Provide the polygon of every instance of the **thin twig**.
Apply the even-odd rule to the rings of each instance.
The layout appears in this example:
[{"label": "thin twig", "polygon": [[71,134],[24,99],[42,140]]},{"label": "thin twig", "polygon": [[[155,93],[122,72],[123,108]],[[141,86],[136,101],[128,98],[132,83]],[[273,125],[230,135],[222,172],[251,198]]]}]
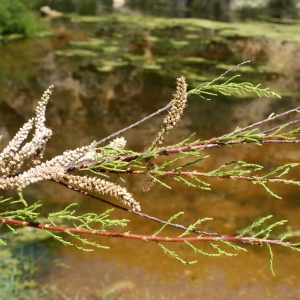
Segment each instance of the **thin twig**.
[{"label": "thin twig", "polygon": [[[166,224],[172,227],[173,227],[184,230],[188,230],[188,228],[183,225],[174,223],[170,223],[166,221],[162,220],[146,214],[128,209],[127,208],[110,202],[104,199],[81,190],[70,186],[62,182],[55,180],[51,179],[51,181],[55,182],[76,192],[84,195],[101,202],[109,205],[113,207],[144,218],[157,222],[161,224]],[[222,236],[216,233],[211,233],[195,229],[190,229],[189,231],[199,234],[203,234],[217,237]]]},{"label": "thin twig", "polygon": [[125,131],[126,131],[134,127],[151,118],[161,113],[162,112],[166,111],[168,109],[172,106],[172,103],[170,101],[165,107],[160,109],[146,117],[135,123],[114,133],[107,137],[99,141],[95,144],[95,147],[99,146],[99,145],[108,140],[112,138],[117,136]]},{"label": "thin twig", "polygon": [[[255,143],[252,141],[241,139],[237,139],[239,140],[234,140],[230,141],[222,142],[211,143],[198,145],[190,146],[189,145],[175,148],[165,148],[159,151],[158,154],[161,155],[165,155],[173,153],[177,153],[195,151],[201,149],[215,148],[219,148],[223,146],[233,145],[237,145],[242,143],[246,144],[251,144]],[[296,144],[300,143],[300,140],[257,140],[258,143],[262,143],[266,144],[270,143],[283,144]],[[130,160],[127,156],[126,161]]]},{"label": "thin twig", "polygon": [[[136,126],[153,117],[168,109],[172,106],[172,102],[170,102],[164,107],[151,114],[135,123],[114,133],[103,139],[95,143],[93,143],[93,148],[95,148],[106,141],[112,138],[117,136],[122,133]],[[73,170],[76,169],[75,163],[85,155],[83,154],[81,154],[77,157],[70,163],[65,167],[65,171]]]},{"label": "thin twig", "polygon": [[[156,177],[163,176],[189,176],[191,175],[199,177],[206,177],[222,179],[245,180],[251,182],[264,182],[292,184],[300,186],[300,181],[291,180],[287,179],[274,178],[266,177],[255,176],[233,175],[228,174],[222,175],[218,175],[211,174],[208,172],[185,171],[158,171],[160,172],[152,171],[148,171],[149,174]],[[147,172],[145,171],[133,170],[131,171],[127,171],[121,172],[111,171],[108,173],[113,173],[133,175],[139,175],[144,174]]]},{"label": "thin twig", "polygon": [[[237,134],[239,133],[247,130],[265,123],[273,120],[284,116],[294,112],[298,112],[300,110],[300,106],[298,106],[298,107],[285,112],[281,114],[278,114],[270,118],[265,119],[261,121],[257,122],[243,128],[242,128],[235,132],[235,134]],[[231,133],[227,134],[226,134],[218,138],[223,138],[231,134]]]},{"label": "thin twig", "polygon": [[271,128],[267,130],[262,131],[261,134],[264,134],[269,133],[278,129],[283,126],[287,127],[285,126],[287,126],[296,124],[300,122],[300,119],[296,119],[298,120],[294,120],[287,123],[283,125],[281,125]]},{"label": "thin twig", "polygon": [[218,77],[216,80],[220,79],[224,77],[230,72],[240,67],[245,64],[250,63],[250,60],[246,60],[248,61],[245,61],[236,65],[229,69]]},{"label": "thin twig", "polygon": [[[234,66],[222,74],[213,81],[216,81],[220,79],[227,75],[228,73],[234,70],[247,63],[250,63],[250,60],[246,60],[248,61],[245,61],[239,64]],[[198,88],[201,89],[202,89],[209,85],[209,83],[206,83],[202,85]]]},{"label": "thin twig", "polygon": [[[167,110],[172,106],[172,102],[169,102],[166,106],[162,108],[150,115],[137,122],[114,133],[96,143],[95,146],[96,147],[110,139],[117,136],[121,133],[130,129],[142,123],[159,114]],[[222,74],[217,78],[217,80],[223,77],[229,73],[230,72],[245,64],[250,62],[250,60],[247,60],[231,68]]]}]

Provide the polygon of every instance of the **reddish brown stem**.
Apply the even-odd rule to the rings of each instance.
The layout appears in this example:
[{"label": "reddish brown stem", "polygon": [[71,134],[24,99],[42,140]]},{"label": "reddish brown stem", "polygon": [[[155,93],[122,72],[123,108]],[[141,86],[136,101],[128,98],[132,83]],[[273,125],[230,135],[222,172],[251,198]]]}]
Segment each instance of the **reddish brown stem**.
[{"label": "reddish brown stem", "polygon": [[[295,184],[300,185],[300,181],[276,178],[268,178],[257,176],[253,176],[231,175],[212,175],[208,173],[203,172],[187,171],[158,171],[160,172],[152,171],[147,171],[148,174],[149,174],[156,177],[161,176],[189,176],[191,175],[199,177],[206,177],[222,179],[245,180],[252,182],[269,182],[276,183]],[[147,172],[146,171],[141,171],[133,170],[131,171],[127,170],[122,173],[120,170],[119,172],[111,171],[107,172],[109,173],[125,174],[134,175],[138,175],[145,174]],[[96,169],[97,172],[106,172],[108,171],[106,170],[102,170]]]},{"label": "reddish brown stem", "polygon": [[[174,147],[162,148],[157,154],[159,155],[166,156],[166,155],[179,153],[196,151],[202,149],[219,148],[223,146],[227,146],[230,145],[232,146],[242,144],[251,144],[255,143],[252,141],[248,141],[244,139],[235,139],[237,140],[233,140],[225,142],[221,142],[215,141],[216,142],[207,141],[203,141],[198,144],[190,145],[189,144],[181,147]],[[266,144],[296,144],[300,143],[300,140],[284,140],[280,139],[276,140],[274,139],[271,139],[267,140],[260,140],[256,141],[259,143]],[[140,157],[140,155],[128,155],[126,156],[121,156],[117,158],[120,160],[129,162],[136,159]]]},{"label": "reddish brown stem", "polygon": [[19,220],[0,217],[0,222],[5,223],[10,225],[21,226],[25,226],[45,230],[77,234],[83,234],[100,236],[105,237],[112,237],[134,239],[146,241],[159,242],[214,242],[219,240],[222,241],[245,243],[259,245],[267,244],[272,245],[278,245],[299,248],[299,245],[275,240],[246,237],[221,236],[217,237],[208,236],[186,237],[174,237],[160,236],[146,235],[127,233],[118,232],[102,231],[83,229],[76,228],[70,227],[58,226],[26,221]]}]

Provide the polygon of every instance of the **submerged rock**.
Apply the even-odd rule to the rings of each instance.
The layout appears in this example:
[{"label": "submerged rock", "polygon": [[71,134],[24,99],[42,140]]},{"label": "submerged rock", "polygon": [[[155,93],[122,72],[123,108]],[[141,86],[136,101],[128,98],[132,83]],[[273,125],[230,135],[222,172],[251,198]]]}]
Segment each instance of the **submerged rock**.
[{"label": "submerged rock", "polygon": [[55,10],[53,10],[48,6],[44,6],[40,8],[40,13],[41,11],[42,16],[50,18],[55,18],[60,17],[64,14],[63,13]]}]

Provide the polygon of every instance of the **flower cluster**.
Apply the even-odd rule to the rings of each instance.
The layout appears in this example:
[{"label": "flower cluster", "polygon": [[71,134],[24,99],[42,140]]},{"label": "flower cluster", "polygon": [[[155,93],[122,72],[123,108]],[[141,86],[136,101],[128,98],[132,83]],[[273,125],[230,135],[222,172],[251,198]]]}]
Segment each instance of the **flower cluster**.
[{"label": "flower cluster", "polygon": [[169,108],[168,113],[167,115],[163,121],[163,124],[160,132],[159,132],[157,137],[152,144],[151,148],[153,148],[159,144],[162,144],[164,134],[175,126],[180,120],[184,110],[187,105],[187,86],[186,82],[185,77],[179,77],[176,82],[177,86],[176,94],[173,96],[175,96],[173,100],[171,101],[172,105],[170,109]]},{"label": "flower cluster", "polygon": [[18,153],[22,156],[27,155],[27,159],[31,159],[29,164],[31,167],[38,165],[43,157],[44,152],[46,144],[51,137],[52,133],[51,129],[45,127],[45,123],[46,119],[45,115],[46,111],[46,106],[53,91],[54,86],[52,85],[45,91],[40,100],[36,109],[36,115],[34,119],[35,131],[33,138],[31,142],[24,145],[23,149]]},{"label": "flower cluster", "polygon": [[91,150],[94,148],[95,142],[95,140],[91,145],[87,146],[80,147],[73,150],[69,150],[65,151],[62,155],[59,155],[48,161],[47,164],[50,166],[63,166],[67,172],[68,169],[71,169],[76,166],[76,162],[77,162],[87,155],[87,153],[95,153]]},{"label": "flower cluster", "polygon": [[[153,185],[155,181],[153,177],[150,177],[146,172],[146,174],[142,183],[142,190],[145,192],[151,191],[150,190]],[[147,165],[147,173],[149,170],[153,170],[158,167],[157,166],[157,165],[152,162],[152,159],[150,159]]]},{"label": "flower cluster", "polygon": [[20,128],[18,132],[14,137],[4,149],[0,155],[0,170],[2,174],[6,175],[11,174],[16,170],[18,170],[21,166],[23,162],[23,158],[19,156],[18,152],[20,147],[22,143],[27,137],[29,133],[33,126],[34,120],[35,119],[31,119],[23,125],[24,126]]},{"label": "flower cluster", "polygon": [[[95,147],[97,143],[94,141],[91,145],[78,148],[74,150],[70,150],[66,151],[61,155],[56,157],[49,162],[52,166],[54,165],[59,166],[57,165],[65,166],[66,171],[71,170],[74,168],[78,169],[81,168],[86,168],[93,165],[97,162],[97,153]],[[115,139],[108,144],[108,147],[115,148],[124,148],[126,145],[126,140],[122,137]],[[102,153],[100,148],[98,153]],[[110,153],[115,154],[115,150]],[[107,156],[105,160],[110,159]]]},{"label": "flower cluster", "polygon": [[168,112],[168,114],[165,118],[163,122],[164,125],[162,125],[166,128],[166,132],[167,131],[173,128],[180,120],[184,110],[187,104],[187,85],[185,79],[185,77],[179,77],[181,78],[177,78],[177,90],[175,95],[175,99],[172,102],[173,104]]},{"label": "flower cluster", "polygon": [[64,174],[64,169],[61,167],[50,167],[45,165],[47,164],[42,164],[40,165],[35,167],[21,173],[15,176],[7,177],[1,177],[0,180],[0,188],[3,189],[11,189],[16,187],[19,190],[21,190],[30,184],[43,180],[48,180],[52,179],[56,180],[60,180]]},{"label": "flower cluster", "polygon": [[[167,115],[163,121],[162,127],[156,138],[152,143],[149,149],[150,150],[154,148],[160,144],[162,144],[164,135],[166,133],[176,125],[180,120],[184,110],[187,105],[187,86],[186,82],[185,77],[179,77],[176,82],[177,86],[176,94],[174,95],[174,99],[171,101],[172,105],[168,111]],[[148,162],[146,175],[142,183],[142,191],[149,191],[154,183],[155,181],[153,178],[148,176],[147,173],[150,170],[154,169],[155,164],[152,163],[152,157]]]},{"label": "flower cluster", "polygon": [[127,142],[124,137],[119,137],[121,138],[117,138],[112,141],[108,144],[109,147],[116,148],[125,148]]},{"label": "flower cluster", "polygon": [[[1,173],[5,176],[13,175],[15,171],[17,171],[21,167],[25,160],[28,160],[30,166],[35,166],[39,164],[43,156],[45,150],[45,146],[48,140],[51,138],[52,132],[50,129],[46,128],[44,124],[45,120],[45,115],[46,105],[53,90],[54,86],[50,86],[45,92],[42,97],[38,104],[36,111],[36,116],[32,119],[25,123],[5,149],[4,149],[0,155],[0,169]],[[27,143],[20,149],[21,145],[28,136],[29,133],[33,126],[35,127],[35,132],[31,141]]]},{"label": "flower cluster", "polygon": [[133,211],[138,210],[136,211],[141,211],[140,204],[136,202],[131,193],[128,192],[125,188],[118,185],[114,183],[98,178],[94,177],[80,176],[65,174],[60,180],[65,183],[72,187],[77,188],[81,190],[85,190],[89,192],[93,192],[101,194],[108,194],[118,199],[122,203],[131,207]]},{"label": "flower cluster", "polygon": [[[43,180],[52,180],[68,184],[68,186],[91,192],[103,194],[108,194],[118,199],[123,203],[130,206],[134,210],[140,210],[140,206],[126,189],[115,184],[98,178],[82,176],[71,175],[67,172],[94,164],[97,161],[96,140],[88,146],[66,151],[61,155],[57,156],[41,164],[46,144],[51,137],[52,131],[44,126],[45,121],[46,105],[52,93],[54,86],[50,86],[45,92],[41,98],[36,109],[36,116],[23,125],[23,126],[4,150],[0,154],[0,171],[2,175],[0,178],[0,189],[9,189],[16,188],[20,191],[30,184]],[[114,148],[124,148],[126,144],[126,140],[122,137],[112,141],[108,146]],[[29,162],[30,169],[22,172],[16,173],[23,164],[25,160]],[[26,140],[33,126],[36,128],[31,141],[26,143],[21,147],[23,142]]]}]

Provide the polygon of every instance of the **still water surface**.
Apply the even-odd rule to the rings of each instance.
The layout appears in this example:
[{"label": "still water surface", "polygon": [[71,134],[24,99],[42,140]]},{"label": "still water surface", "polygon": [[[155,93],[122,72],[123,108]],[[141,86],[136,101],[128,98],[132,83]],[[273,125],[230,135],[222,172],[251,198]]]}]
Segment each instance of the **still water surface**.
[{"label": "still water surface", "polygon": [[[238,70],[245,80],[272,87],[284,95],[283,99],[277,100],[248,95],[241,98],[216,97],[210,102],[191,97],[181,124],[166,138],[166,143],[175,144],[195,132],[198,139],[203,139],[227,133],[238,125],[243,126],[262,119],[274,112],[278,113],[296,106],[298,102],[297,67],[287,59],[289,55],[297,59],[298,42],[275,37],[264,37],[261,33],[249,38],[249,32],[239,28],[239,35],[221,37],[218,33],[226,30],[218,23],[199,23],[199,19],[187,24],[184,19],[179,25],[174,18],[167,25],[162,19],[144,18],[144,27],[141,19],[112,15],[106,15],[101,18],[67,18],[54,21],[55,37],[33,41],[17,41],[0,48],[2,80],[0,90],[1,130],[6,144],[20,126],[32,115],[39,97],[48,85],[55,84],[55,90],[47,109],[47,125],[55,132],[46,150],[47,159],[62,152],[100,139],[140,119],[162,107],[170,100],[175,90],[175,78],[185,75],[190,88],[221,74],[232,65],[250,58],[254,63]],[[54,266],[41,276],[41,282],[46,283],[53,279],[61,290],[72,298],[78,291],[88,299],[104,299],[105,295],[116,299],[298,299],[300,291],[299,274],[300,257],[297,253],[284,249],[273,247],[275,278],[269,270],[269,253],[264,247],[247,247],[248,253],[241,253],[236,257],[207,258],[195,254],[182,245],[170,245],[170,249],[186,260],[198,260],[198,264],[185,266],[167,256],[156,244],[118,239],[103,239],[102,244],[110,246],[111,250],[102,250],[86,253],[52,242],[46,243],[50,256],[57,256],[69,267]],[[274,189],[284,200],[275,199],[259,187],[242,182],[231,182],[224,180],[210,180],[212,191],[194,190],[170,181],[171,191],[156,184],[149,193],[142,192],[140,187],[142,179],[130,177],[125,182],[128,189],[141,204],[143,212],[165,220],[180,210],[186,213],[177,220],[186,225],[205,217],[213,217],[214,221],[204,223],[201,229],[222,234],[236,235],[238,231],[259,218],[272,214],[275,220],[287,219],[291,230],[297,230],[300,226],[299,188],[274,185]],[[203,171],[218,167],[225,162],[234,159],[258,163],[270,170],[280,164],[298,161],[298,145],[264,146],[245,146],[207,150],[203,154],[212,156],[198,167]],[[39,183],[27,189],[25,197],[32,200],[43,199],[52,200],[59,209],[71,202],[80,202],[82,211],[100,212],[109,207],[90,199],[84,198],[52,183]],[[125,133],[129,148],[140,151],[147,147],[160,127],[162,116],[153,119]],[[157,224],[114,210],[111,217],[131,219],[126,231],[151,234],[159,228]],[[289,75],[281,65],[284,58],[291,65]],[[179,235],[177,231],[166,229],[164,235]],[[296,169],[290,176],[295,179],[299,174]]]}]

